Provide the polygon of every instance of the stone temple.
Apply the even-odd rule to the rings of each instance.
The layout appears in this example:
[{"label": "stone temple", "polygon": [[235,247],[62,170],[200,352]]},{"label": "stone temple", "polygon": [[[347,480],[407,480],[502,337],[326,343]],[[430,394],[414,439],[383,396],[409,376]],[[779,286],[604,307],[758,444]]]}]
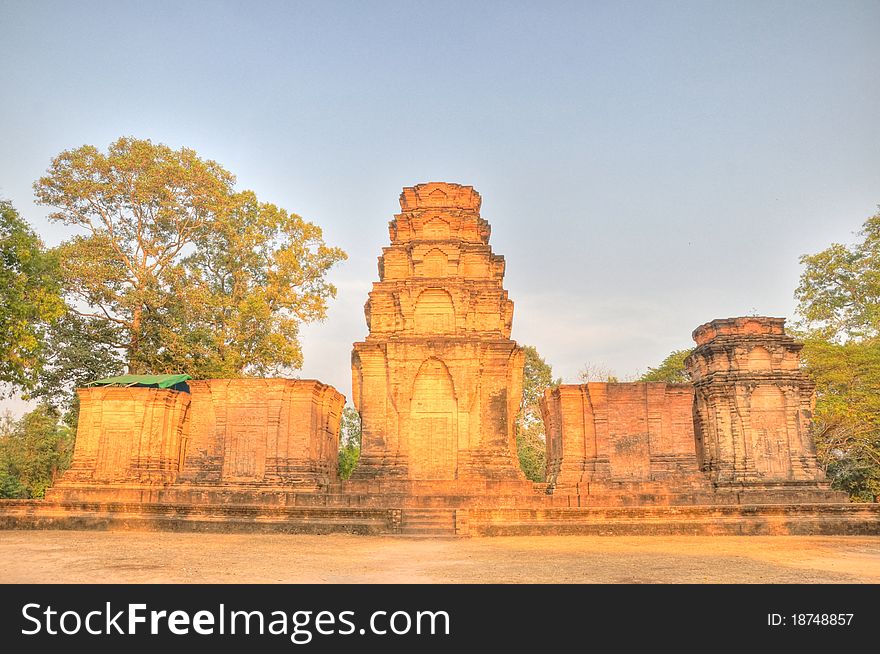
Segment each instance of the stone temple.
[{"label": "stone temple", "polygon": [[[364,342],[355,343],[352,358],[353,401],[362,418],[362,453],[352,480],[391,482],[399,480],[434,483],[407,485],[415,490],[441,487],[466,489],[507,487],[521,489],[528,485],[519,467],[515,442],[514,425],[522,393],[523,353],[510,336],[514,306],[503,287],[504,258],[493,253],[489,244],[490,226],[479,216],[481,197],[470,187],[446,184],[427,184],[405,189],[400,199],[401,211],[389,225],[391,243],[379,258],[379,281],[374,284],[365,308],[369,334]],[[366,490],[374,485],[360,484]]]},{"label": "stone temple", "polygon": [[693,383],[591,383],[547,389],[541,404],[546,434],[547,482],[528,482],[519,468],[514,430],[522,390],[523,352],[510,337],[514,306],[503,287],[505,261],[489,246],[490,226],[480,215],[481,196],[470,186],[432,182],[404,189],[365,309],[368,334],[352,351],[352,401],[362,418],[362,455],[350,479],[342,482],[336,473],[340,423],[345,398],[331,387],[311,379],[191,379],[186,387],[149,384],[93,386],[79,390],[81,408],[73,464],[42,501],[0,502],[0,528],[139,528],[180,530],[383,533],[434,536],[538,534],[880,534],[880,505],[850,504],[843,493],[831,490],[817,462],[811,428],[814,387],[799,366],[800,345],[784,332],[784,319],[754,316],[712,320],[693,331],[696,348],[685,363]]}]

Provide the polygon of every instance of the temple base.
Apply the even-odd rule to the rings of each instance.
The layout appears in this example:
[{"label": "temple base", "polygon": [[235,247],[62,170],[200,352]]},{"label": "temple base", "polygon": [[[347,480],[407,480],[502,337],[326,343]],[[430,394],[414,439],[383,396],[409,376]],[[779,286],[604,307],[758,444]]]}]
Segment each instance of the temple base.
[{"label": "temple base", "polygon": [[[404,504],[395,504],[395,496],[288,495],[284,504],[187,504],[135,502],[62,502],[29,500],[7,501],[0,504],[0,529],[150,530],[228,533],[339,533],[433,537],[546,535],[880,535],[880,504],[735,504],[724,506],[685,506],[585,507],[553,505],[563,498],[547,496],[548,502],[534,506],[506,505],[512,497],[485,507],[440,496],[428,497],[409,496]],[[312,502],[323,499],[321,504],[299,503],[305,498]]]}]

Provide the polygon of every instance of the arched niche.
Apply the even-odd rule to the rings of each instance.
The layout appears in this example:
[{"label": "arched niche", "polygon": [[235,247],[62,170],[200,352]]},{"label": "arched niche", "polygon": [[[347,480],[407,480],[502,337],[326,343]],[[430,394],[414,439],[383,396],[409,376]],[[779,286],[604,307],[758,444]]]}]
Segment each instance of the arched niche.
[{"label": "arched niche", "polygon": [[424,239],[433,240],[448,240],[450,237],[450,227],[447,221],[446,221],[436,217],[427,221],[424,225],[422,231]]},{"label": "arched niche", "polygon": [[422,266],[422,275],[425,277],[447,277],[448,259],[447,254],[438,248],[434,248],[424,255]]},{"label": "arched niche", "polygon": [[447,480],[455,478],[457,451],[457,437],[456,402],[453,381],[445,364],[437,358],[429,358],[422,363],[413,384],[410,407],[410,420],[408,456],[410,478],[422,480]]},{"label": "arched niche", "polygon": [[750,428],[747,432],[747,446],[756,470],[763,475],[770,477],[787,477],[790,473],[791,464],[787,434],[785,396],[782,390],[772,385],[766,384],[755,387],[749,398],[749,416]]},{"label": "arched niche", "polygon": [[772,360],[770,352],[765,348],[761,346],[756,346],[749,351],[748,356],[748,369],[751,371],[770,371],[772,364]]},{"label": "arched niche", "polygon": [[452,299],[448,292],[441,289],[426,289],[419,296],[414,309],[414,332],[421,334],[444,334],[453,332],[455,328],[455,311]]}]

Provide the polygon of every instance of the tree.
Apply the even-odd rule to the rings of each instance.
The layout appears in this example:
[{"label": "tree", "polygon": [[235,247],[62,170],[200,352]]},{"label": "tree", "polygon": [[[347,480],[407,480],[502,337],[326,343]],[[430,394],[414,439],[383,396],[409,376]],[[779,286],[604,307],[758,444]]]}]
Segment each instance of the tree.
[{"label": "tree", "polygon": [[[281,370],[302,367],[302,354],[298,337],[300,324],[326,317],[327,300],[336,295],[335,287],[326,281],[326,274],[334,264],[347,258],[342,249],[326,247],[319,227],[271,204],[259,202],[251,191],[234,194],[222,220],[200,234],[195,252],[184,260],[176,284],[175,296],[181,300],[177,307],[185,319],[163,321],[160,336],[166,346],[154,367],[165,368],[174,363],[187,362],[187,368],[207,377],[236,377],[245,374],[276,374]],[[177,328],[182,321],[188,326],[184,333]]]},{"label": "tree", "polygon": [[867,220],[858,234],[862,239],[852,246],[834,244],[820,253],[800,257],[804,268],[797,291],[800,337],[804,342],[802,357],[806,371],[816,383],[816,402],[813,425],[817,443],[817,454],[835,488],[847,490],[854,499],[871,501],[880,496],[880,212]]},{"label": "tree", "polygon": [[69,465],[73,451],[73,437],[68,427],[60,422],[58,413],[44,403],[17,421],[6,418],[0,425],[0,497],[11,498],[44,498],[46,490]]},{"label": "tree", "polygon": [[44,250],[42,243],[8,201],[0,201],[0,381],[25,390],[33,386],[45,352],[45,337],[49,324],[64,312],[55,259]]},{"label": "tree", "polygon": [[94,380],[120,374],[124,371],[124,364],[120,352],[110,344],[118,342],[117,328],[111,323],[97,319],[83,317],[72,311],[68,311],[50,325],[46,338],[47,345],[42,367],[35,385],[27,394],[27,398],[35,398],[61,414],[65,423],[72,429],[76,429],[79,405],[75,390]]},{"label": "tree", "polygon": [[800,262],[805,266],[796,293],[798,312],[811,335],[830,341],[841,342],[870,340],[880,336],[880,211],[866,221],[858,234],[863,240],[851,246],[835,243],[818,254],[801,256]]},{"label": "tree", "polygon": [[340,438],[340,446],[338,458],[338,471],[341,479],[348,479],[356,465],[359,458],[361,446],[361,423],[359,413],[350,406],[346,405],[343,410]]},{"label": "tree", "polygon": [[585,363],[578,373],[578,379],[579,383],[598,382],[618,383],[619,379],[610,368],[605,367],[604,365],[598,364]]},{"label": "tree", "polygon": [[525,356],[522,398],[519,412],[516,423],[516,441],[520,466],[528,479],[538,482],[544,481],[546,472],[546,440],[543,421],[540,411],[540,401],[546,389],[560,384],[562,379],[554,379],[552,375],[552,367],[542,359],[534,346],[522,346]]},{"label": "tree", "polygon": [[117,327],[121,340],[113,344],[123,350],[130,373],[145,371],[144,336],[153,313],[164,306],[173,277],[178,274],[177,264],[200,232],[223,217],[235,178],[214,161],[202,160],[190,149],[176,150],[144,140],[123,137],[111,144],[106,155],[91,145],[63,152],[53,160],[46,175],[34,184],[37,201],[57,209],[48,218],[87,231],[63,243],[57,250],[73,311],[84,317],[103,320]]},{"label": "tree", "polygon": [[234,177],[216,162],[202,159],[193,151],[131,138],[119,138],[104,154],[91,145],[60,153],[34,188],[39,202],[56,208],[49,218],[85,230],[57,248],[71,312],[87,322],[96,347],[117,349],[129,372],[187,372],[195,377],[259,375],[302,365],[297,325],[325,317],[327,301],[336,291],[324,278],[331,265],[345,258],[343,251],[325,246],[318,227],[271,204],[260,203],[252,192],[234,192]]},{"label": "tree", "polygon": [[816,384],[816,406],[814,414],[813,428],[817,444],[817,455],[836,487],[847,491],[855,500],[874,501],[880,494],[880,342],[849,342],[845,344],[830,342],[814,337],[806,337],[803,356],[806,369]]},{"label": "tree", "polygon": [[641,376],[638,381],[647,382],[688,383],[690,379],[685,368],[684,361],[693,351],[693,348],[684,350],[676,350],[671,353],[655,368],[649,367],[646,373]]},{"label": "tree", "polygon": [[9,443],[16,428],[16,422],[13,418],[12,413],[8,411],[0,417],[0,499],[15,499],[27,497],[27,492],[19,478],[18,472],[12,462],[12,448]]}]

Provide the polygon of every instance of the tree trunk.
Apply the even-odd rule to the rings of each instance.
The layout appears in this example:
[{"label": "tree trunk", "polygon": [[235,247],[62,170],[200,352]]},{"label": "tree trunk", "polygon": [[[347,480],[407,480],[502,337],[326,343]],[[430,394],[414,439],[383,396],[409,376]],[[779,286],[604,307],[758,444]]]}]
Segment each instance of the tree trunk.
[{"label": "tree trunk", "polygon": [[132,317],[130,341],[127,354],[128,370],[128,374],[141,374],[140,363],[138,360],[138,353],[140,343],[142,316],[143,308],[139,306],[134,309]]}]

